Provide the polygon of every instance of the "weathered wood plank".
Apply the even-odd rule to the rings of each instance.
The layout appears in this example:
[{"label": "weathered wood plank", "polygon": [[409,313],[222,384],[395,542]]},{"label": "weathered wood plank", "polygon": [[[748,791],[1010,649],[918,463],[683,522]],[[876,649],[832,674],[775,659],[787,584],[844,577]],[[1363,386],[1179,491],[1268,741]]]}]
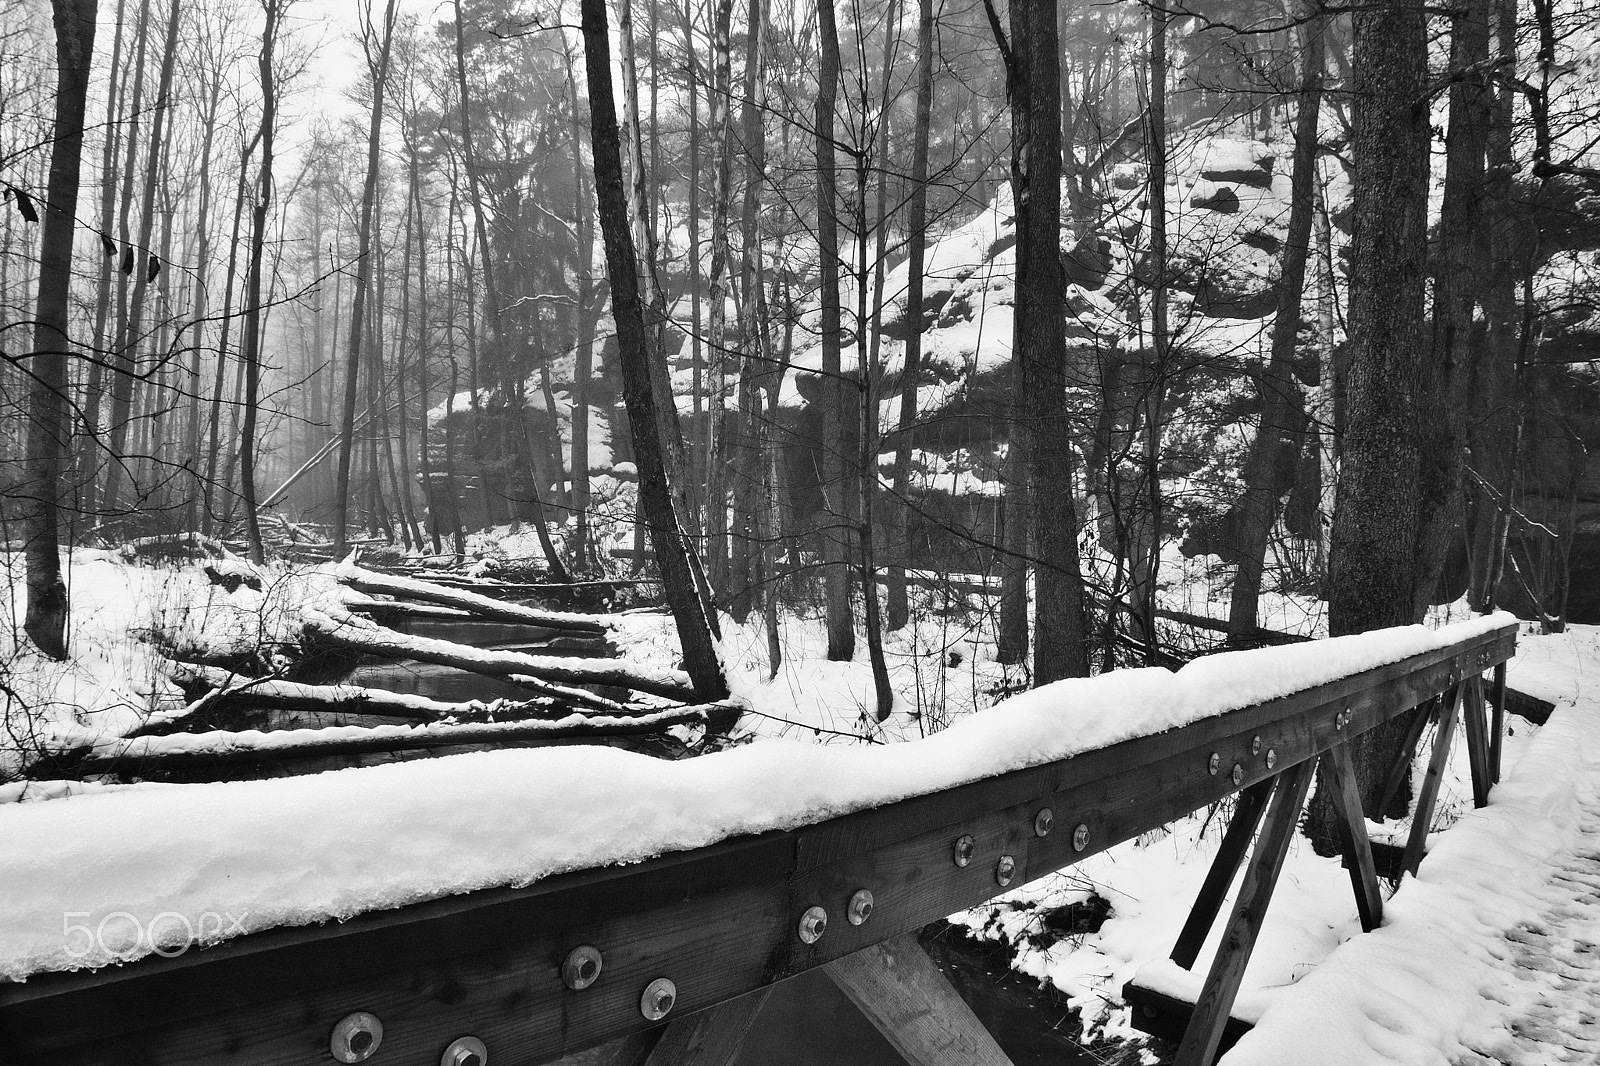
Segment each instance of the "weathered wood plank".
[{"label": "weathered wood plank", "polygon": [[1235,811],[1171,954],[1172,960],[1185,969],[1191,970],[1226,898],[1228,890],[1249,849],[1274,784],[1269,780],[1256,784],[1238,794]]},{"label": "weathered wood plank", "polygon": [[911,1066],[1012,1066],[1010,1059],[921,947],[914,934],[905,934],[835,960],[823,970]]},{"label": "weathered wood plank", "polygon": [[1492,716],[1490,738],[1490,760],[1491,778],[1494,783],[1500,782],[1503,763],[1503,741],[1506,729],[1507,695],[1507,664],[1502,662],[1495,665],[1493,673],[1493,681],[1491,693]]},{"label": "weathered wood plank", "polygon": [[[349,1010],[369,1009],[383,1018],[392,1052],[422,1059],[464,1032],[486,1040],[498,1066],[546,1061],[651,1027],[639,1012],[639,994],[653,977],[669,976],[679,985],[678,1012],[703,1009],[905,932],[996,894],[999,857],[1013,856],[1016,883],[1060,868],[1272,776],[1269,754],[1279,768],[1301,762],[1441,691],[1456,677],[1510,656],[1515,630],[1510,629],[1274,701],[1067,759],[790,831],[739,839],[630,866],[555,876],[528,888],[485,891],[318,927],[268,932],[170,960],[151,959],[90,974],[45,975],[20,986],[0,986],[0,1031],[19,1057],[64,1065],[112,1060],[179,1066],[219,1062],[285,1064],[327,1055],[328,1031]],[[588,991],[571,992],[559,980],[560,960],[578,943],[596,944],[606,955],[604,977]],[[811,905],[825,906],[832,920],[820,941],[807,946],[794,934],[800,914]],[[876,908],[865,926],[842,921],[849,897],[863,886],[875,892]],[[952,861],[952,845],[962,835],[973,836],[973,859],[964,867]],[[1054,811],[1054,829],[1043,838],[1034,833],[1035,816],[1046,805]]]},{"label": "weathered wood plank", "polygon": [[1314,773],[1314,762],[1308,759],[1285,770],[1279,777],[1260,836],[1254,848],[1220,947],[1175,1059],[1177,1066],[1209,1066],[1214,1061],[1225,1025],[1232,1008],[1298,821]]},{"label": "weathered wood plank", "polygon": [[760,1010],[771,992],[771,985],[669,1023],[645,1061],[645,1066],[731,1066]]},{"label": "weathered wood plank", "polygon": [[1461,707],[1468,750],[1471,784],[1475,808],[1480,809],[1488,804],[1488,795],[1491,784],[1486,716],[1481,675],[1473,675],[1464,681]]},{"label": "weathered wood plank", "polygon": [[1415,804],[1413,818],[1405,849],[1404,870],[1415,876],[1426,851],[1426,840],[1455,730],[1461,694],[1460,686],[1455,686],[1441,708],[1432,756]]},{"label": "weathered wood plank", "polygon": [[1413,711],[1403,738],[1379,788],[1376,805],[1373,812],[1375,819],[1385,817],[1407,777],[1419,743],[1429,721],[1436,715],[1440,698],[1434,697],[1421,704]]},{"label": "weathered wood plank", "polygon": [[1354,764],[1347,744],[1340,744],[1325,753],[1320,763],[1321,787],[1331,796],[1336,814],[1336,828],[1352,882],[1363,930],[1370,931],[1382,924],[1383,900],[1377,880],[1374,858],[1366,829]]}]

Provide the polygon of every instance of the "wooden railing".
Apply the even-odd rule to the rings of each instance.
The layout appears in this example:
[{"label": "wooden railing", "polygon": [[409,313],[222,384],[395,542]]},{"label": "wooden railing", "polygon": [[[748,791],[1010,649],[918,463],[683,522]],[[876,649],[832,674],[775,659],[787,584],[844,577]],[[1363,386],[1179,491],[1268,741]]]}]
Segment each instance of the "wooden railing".
[{"label": "wooden railing", "polygon": [[[1382,906],[1345,741],[1409,711],[1413,746],[1429,714],[1442,720],[1405,863],[1415,870],[1459,706],[1466,726],[1479,802],[1496,776],[1506,662],[1515,650],[1515,626],[1509,625],[1455,644],[1260,704],[1038,766],[796,829],[741,838],[639,864],[558,875],[524,889],[486,891],[320,926],[258,933],[214,948],[87,973],[47,975],[0,989],[1,1061],[166,1064],[375,1062],[479,1066],[542,1063],[613,1041],[615,1061],[727,1063],[768,986],[816,966],[827,971],[912,1063],[1004,1063],[1006,1058],[908,935],[924,925],[1236,793],[1244,794],[1173,957],[1191,967],[1246,851],[1252,855],[1217,958],[1187,1027],[1178,1061],[1187,1065],[1212,1062],[1263,913],[1317,766],[1335,799],[1362,918],[1369,927],[1380,921]],[[1495,726],[1485,721],[1484,672],[1493,671]]]}]

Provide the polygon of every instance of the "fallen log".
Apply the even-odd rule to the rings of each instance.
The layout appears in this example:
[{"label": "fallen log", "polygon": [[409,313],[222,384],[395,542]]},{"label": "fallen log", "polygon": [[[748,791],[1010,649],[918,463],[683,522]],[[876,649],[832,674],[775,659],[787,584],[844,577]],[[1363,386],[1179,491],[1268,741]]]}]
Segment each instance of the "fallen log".
[{"label": "fallen log", "polygon": [[[616,686],[676,700],[689,701],[695,694],[687,673],[670,669],[648,668],[617,661],[537,655],[521,652],[480,649],[455,643],[400,633],[334,607],[325,609],[305,608],[301,615],[306,634],[333,646],[388,658],[409,658],[521,683],[572,683]],[[563,689],[560,693],[570,698],[580,694],[592,702],[603,698],[581,690]],[[608,700],[612,709],[620,706]]]},{"label": "fallen log", "polygon": [[463,590],[446,588],[423,581],[369,571],[346,560],[336,569],[339,582],[362,592],[407,598],[468,611],[479,617],[499,621],[528,623],[554,629],[603,634],[611,629],[611,620],[605,616],[546,611],[504,602]]},{"label": "fallen log", "polygon": [[354,685],[315,685],[270,678],[249,678],[214,668],[172,662],[167,671],[180,685],[199,684],[209,687],[209,693],[176,717],[188,719],[203,700],[208,706],[245,703],[258,707],[391,717],[430,722],[449,717],[480,717],[499,716],[514,718],[565,713],[569,708],[550,699],[441,701],[418,695]]},{"label": "fallen log", "polygon": [[75,773],[91,774],[135,767],[143,773],[311,758],[354,756],[461,746],[653,734],[677,725],[704,725],[713,714],[726,713],[721,704],[674,707],[648,715],[592,716],[576,713],[554,720],[444,724],[327,727],[270,731],[251,730],[145,736],[105,741],[79,752],[62,753],[57,765],[70,766]]}]

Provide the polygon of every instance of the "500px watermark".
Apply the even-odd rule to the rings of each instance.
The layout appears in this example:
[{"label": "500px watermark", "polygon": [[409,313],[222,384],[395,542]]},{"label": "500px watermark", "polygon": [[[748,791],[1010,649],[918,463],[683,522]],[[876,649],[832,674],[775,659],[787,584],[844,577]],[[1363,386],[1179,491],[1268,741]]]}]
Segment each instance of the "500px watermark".
[{"label": "500px watermark", "polygon": [[81,920],[92,918],[92,911],[63,911],[63,933],[67,955],[80,959],[93,954],[108,955],[115,958],[132,958],[149,951],[168,958],[179,956],[198,943],[209,943],[246,932],[247,912],[236,915],[229,912],[203,912],[193,921],[186,915],[172,911],[161,912],[146,922],[126,910],[107,913],[92,925]]}]

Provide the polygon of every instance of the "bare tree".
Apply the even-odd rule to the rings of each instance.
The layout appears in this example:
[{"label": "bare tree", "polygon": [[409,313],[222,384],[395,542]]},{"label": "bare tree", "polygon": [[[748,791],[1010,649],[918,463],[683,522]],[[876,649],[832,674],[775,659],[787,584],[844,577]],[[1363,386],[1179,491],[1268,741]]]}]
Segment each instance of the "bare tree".
[{"label": "bare tree", "polygon": [[43,224],[30,389],[28,450],[31,457],[23,532],[25,541],[27,605],[23,629],[43,653],[59,659],[66,656],[67,589],[61,577],[59,517],[63,491],[61,473],[70,438],[67,386],[71,343],[68,334],[68,307],[72,273],[72,258],[87,92],[96,25],[97,0],[53,0],[52,11],[56,34],[57,80],[50,167]]},{"label": "bare tree", "polygon": [[728,694],[727,684],[712,636],[710,605],[698,592],[692,547],[677,516],[662,449],[657,397],[652,386],[648,343],[639,289],[637,256],[630,231],[612,81],[605,0],[582,0],[581,9],[589,99],[596,199],[605,249],[624,385],[624,395],[638,469],[640,505],[684,652],[684,664],[700,699],[722,699]]}]

